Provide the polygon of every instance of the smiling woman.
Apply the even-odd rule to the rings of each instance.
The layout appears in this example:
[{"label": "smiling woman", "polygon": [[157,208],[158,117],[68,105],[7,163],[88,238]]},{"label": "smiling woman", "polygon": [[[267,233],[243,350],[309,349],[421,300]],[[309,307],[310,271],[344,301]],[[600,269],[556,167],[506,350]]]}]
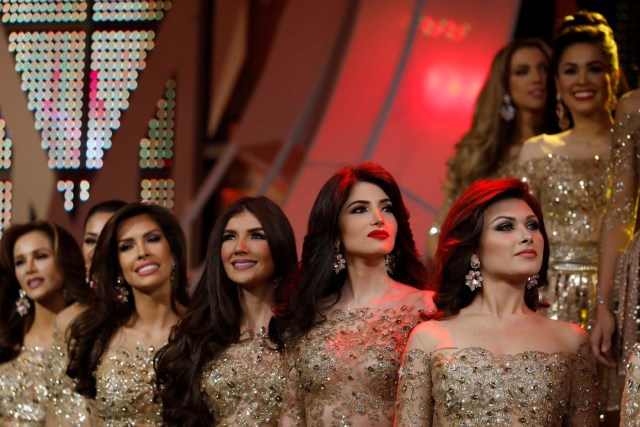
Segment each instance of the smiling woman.
[{"label": "smiling woman", "polygon": [[[98,279],[97,298],[70,326],[69,364],[66,372],[75,382],[77,392],[87,397],[91,425],[158,425],[162,423],[160,405],[154,400],[155,388],[155,375],[153,360],[157,349],[163,346],[168,339],[170,330],[178,321],[188,301],[187,286],[186,248],[184,235],[175,217],[167,209],[157,206],[134,203],[121,209],[109,219],[97,243],[89,277]],[[62,413],[63,418],[72,415]]]},{"label": "smiling woman", "polygon": [[[526,142],[521,151],[519,161],[520,168],[515,174],[525,179],[545,210],[551,245],[549,286],[541,292],[541,297],[549,306],[540,312],[551,318],[575,322],[590,332],[596,317],[596,306],[606,303],[597,293],[598,255],[602,221],[605,213],[610,153],[613,141],[610,130],[613,123],[612,110],[615,105],[619,73],[617,49],[612,30],[603,16],[595,12],[581,11],[565,18],[553,42],[552,70],[558,91],[557,109],[560,125],[566,131],[551,135],[543,134]],[[607,374],[603,371],[599,378],[601,393],[601,407],[606,411],[619,408],[621,383],[612,369]]]},{"label": "smiling woman", "polygon": [[92,292],[84,283],[83,261],[80,249],[71,235],[59,226],[48,222],[37,221],[32,223],[12,225],[3,235],[0,247],[1,280],[0,297],[0,425],[44,425],[47,404],[50,397],[45,375],[48,355],[53,342],[55,315],[67,305],[76,301],[86,304],[92,299]]},{"label": "smiling woman", "polygon": [[369,162],[343,168],[328,180],[320,191],[312,208],[299,271],[284,292],[290,297],[277,307],[271,331],[275,341],[284,341],[287,382],[280,425],[367,425],[390,426],[392,422],[398,365],[410,330],[435,311],[431,292],[422,290],[426,282],[425,270],[418,257],[409,223],[409,214],[403,202],[400,190],[392,176],[378,164]]},{"label": "smiling woman", "polygon": [[281,356],[267,335],[267,328],[272,315],[272,305],[283,302],[282,283],[296,267],[297,259],[294,234],[287,218],[277,205],[265,197],[246,197],[238,200],[223,212],[216,222],[210,235],[205,270],[194,294],[193,301],[168,344],[157,356],[159,392],[163,405],[164,426],[209,426],[214,425],[237,426],[277,426],[283,392],[284,380]]}]

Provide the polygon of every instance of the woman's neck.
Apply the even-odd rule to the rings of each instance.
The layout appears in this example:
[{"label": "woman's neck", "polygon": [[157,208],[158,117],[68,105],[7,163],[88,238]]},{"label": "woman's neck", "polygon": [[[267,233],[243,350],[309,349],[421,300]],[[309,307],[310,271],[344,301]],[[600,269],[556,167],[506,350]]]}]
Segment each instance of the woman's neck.
[{"label": "woman's neck", "polygon": [[240,304],[242,312],[241,332],[252,331],[256,332],[263,328],[267,328],[270,320],[273,315],[272,307],[275,303],[275,290],[272,283],[268,282],[260,286],[250,289],[239,288],[239,294]]},{"label": "woman's neck", "polygon": [[485,277],[482,288],[476,291],[476,295],[469,307],[471,311],[482,314],[493,316],[497,318],[503,318],[528,312],[524,299],[524,284],[512,283],[502,280],[492,280]]},{"label": "woman's neck", "polygon": [[361,307],[371,305],[372,301],[383,296],[389,291],[391,286],[394,282],[387,274],[384,258],[380,258],[368,261],[364,259],[351,257],[354,259],[347,259],[347,270],[348,276],[343,287],[339,304],[348,307]]},{"label": "woman's neck", "polygon": [[129,326],[138,329],[150,331],[162,331],[169,330],[179,319],[185,308],[176,303],[178,311],[178,313],[174,310],[171,304],[171,299],[169,295],[155,296],[142,293],[134,290],[133,295],[135,302],[136,310]]},{"label": "woman's neck", "polygon": [[56,316],[58,312],[64,308],[64,304],[60,305],[58,304],[46,306],[36,302],[33,302],[34,306],[34,319],[32,324],[28,331],[25,335],[24,342],[25,347],[33,347],[37,346],[42,347],[49,348],[53,341],[53,334]]}]

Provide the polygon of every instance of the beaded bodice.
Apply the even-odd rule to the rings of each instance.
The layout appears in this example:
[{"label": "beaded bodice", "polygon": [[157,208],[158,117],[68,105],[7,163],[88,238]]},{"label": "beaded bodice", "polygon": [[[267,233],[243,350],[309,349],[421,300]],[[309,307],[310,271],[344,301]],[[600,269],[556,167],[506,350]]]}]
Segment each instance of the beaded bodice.
[{"label": "beaded bodice", "polygon": [[146,348],[139,343],[134,350],[123,347],[110,348],[103,356],[94,374],[96,379],[96,400],[90,400],[90,408],[91,416],[100,420],[100,424],[111,427],[123,427],[133,425],[162,425],[160,404],[153,401],[155,386],[155,374],[153,362],[156,351],[154,347]]},{"label": "beaded bodice", "polygon": [[287,392],[283,409],[283,418],[290,424],[316,426],[377,425],[391,425],[400,359],[410,332],[423,318],[427,309],[424,303],[416,301],[395,307],[379,308],[337,309],[326,314],[326,319],[313,328],[291,348],[285,350],[288,373]]},{"label": "beaded bodice", "polygon": [[609,167],[608,160],[595,156],[591,158],[577,159],[548,153],[546,156],[528,161],[521,165],[520,173],[529,184],[534,195],[538,198],[545,216],[544,220],[549,240],[551,252],[550,262],[597,264],[598,248],[602,220],[606,205],[607,180]]},{"label": "beaded bodice", "polygon": [[285,379],[282,367],[282,357],[273,344],[269,340],[264,329],[255,334],[251,331],[247,334],[241,335],[239,342],[231,345],[204,368],[202,379],[202,387],[209,407],[214,416],[215,425],[224,426],[264,426],[277,425],[280,413]]},{"label": "beaded bodice", "polygon": [[484,348],[444,349],[429,353],[414,348],[406,354],[401,374],[401,383],[398,393],[398,425],[425,426],[483,426],[487,425],[516,426],[549,426],[578,425],[591,426],[597,424],[597,396],[595,370],[595,362],[588,344],[584,344],[574,353],[559,352],[549,353],[531,351],[509,355],[494,355]]},{"label": "beaded bodice", "polygon": [[48,353],[43,347],[25,348],[23,347],[17,357],[8,362],[0,364],[0,425],[33,426],[44,426],[48,393],[45,376]]},{"label": "beaded bodice", "polygon": [[66,373],[68,361],[67,345],[59,332],[56,328],[54,331],[54,341],[49,355],[48,368],[48,384],[50,389],[50,393],[48,405],[48,418],[55,421],[58,425],[63,425],[67,427],[74,426],[83,426],[89,424],[89,418],[87,402],[86,398],[75,391],[75,383]]}]

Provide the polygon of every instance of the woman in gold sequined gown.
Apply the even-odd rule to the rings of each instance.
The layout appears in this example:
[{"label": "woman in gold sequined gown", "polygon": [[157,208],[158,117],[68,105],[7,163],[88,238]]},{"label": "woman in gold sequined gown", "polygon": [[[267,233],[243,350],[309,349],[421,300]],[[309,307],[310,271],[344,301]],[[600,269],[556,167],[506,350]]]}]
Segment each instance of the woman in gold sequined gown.
[{"label": "woman in gold sequined gown", "polygon": [[155,388],[155,375],[153,360],[157,350],[167,342],[170,330],[178,321],[188,300],[185,237],[176,219],[170,211],[158,206],[133,203],[121,209],[107,222],[96,247],[89,277],[96,278],[98,297],[70,326],[70,340],[68,374],[75,381],[76,391],[88,398],[91,425],[120,426],[156,426],[162,424],[160,404],[154,400]]},{"label": "woman in gold sequined gown", "polygon": [[75,301],[88,302],[92,293],[85,284],[82,255],[78,246],[72,236],[59,226],[48,222],[38,221],[30,223],[13,225],[3,233],[0,249],[1,264],[0,311],[0,426],[44,426],[47,406],[51,393],[46,379],[49,352],[52,345],[55,316],[70,303]]},{"label": "woman in gold sequined gown", "polygon": [[284,426],[356,426],[391,426],[396,384],[400,357],[411,329],[434,311],[431,292],[421,290],[426,280],[425,270],[417,255],[408,219],[408,214],[396,182],[388,172],[375,163],[367,162],[360,165],[345,167],[327,181],[320,191],[312,208],[303,248],[300,271],[288,290],[286,303],[278,307],[272,325],[274,331],[284,331],[287,380],[280,423]]},{"label": "woman in gold sequined gown", "polygon": [[620,426],[636,426],[640,425],[640,343],[635,343],[629,348],[628,361],[626,369],[626,379],[622,398],[620,420]]},{"label": "woman in gold sequined gown", "polygon": [[[634,236],[637,214],[637,205],[640,186],[638,159],[640,152],[640,90],[635,90],[620,98],[616,110],[616,118],[613,129],[613,138],[614,144],[611,156],[612,169],[609,181],[607,208],[603,223],[598,275],[598,294],[602,304],[598,305],[595,325],[591,334],[593,351],[601,362],[611,367],[617,363],[619,375],[623,375],[633,345],[640,340],[637,327],[638,313],[638,298],[640,290],[640,277],[637,272],[640,265],[640,235]],[[615,321],[611,310],[617,295],[618,304]],[[617,342],[612,347],[612,338],[617,325]],[[611,350],[616,350],[615,355]]]},{"label": "woman in gold sequined gown", "polygon": [[[47,381],[50,386],[49,406],[47,410],[47,426],[78,426],[88,425],[89,419],[87,403],[84,397],[74,391],[75,387],[73,381],[66,374],[68,360],[67,349],[68,328],[76,317],[88,308],[88,303],[77,302],[67,307],[56,316],[54,335],[54,342],[51,349],[48,365],[48,376]],[[90,208],[84,221],[82,243],[82,254],[84,258],[87,286],[94,290],[97,286],[94,280],[88,278],[94,250],[99,236],[106,223],[117,210],[127,204],[123,201],[117,200],[108,200],[96,204]]]},{"label": "woman in gold sequined gown", "polygon": [[210,235],[205,269],[186,314],[173,334],[169,343],[158,355],[157,364],[159,395],[163,403],[164,424],[168,426],[226,426],[241,427],[278,425],[285,380],[281,354],[267,336],[267,327],[272,315],[271,306],[283,299],[280,285],[297,266],[297,254],[293,230],[282,210],[272,201],[264,197],[246,197],[238,200],[228,207],[217,220]]},{"label": "woman in gold sequined gown", "polygon": [[597,425],[597,397],[595,363],[586,332],[573,324],[549,319],[536,313],[538,302],[538,287],[546,285],[549,251],[549,244],[540,206],[524,182],[516,179],[477,181],[454,203],[444,223],[437,253],[435,283],[440,286],[436,302],[442,318],[418,325],[412,332],[404,355],[398,388],[396,426],[532,426]]},{"label": "woman in gold sequined gown", "polygon": [[429,257],[433,257],[437,244],[440,225],[452,204],[468,186],[476,180],[509,176],[516,161],[523,142],[531,137],[544,132],[552,132],[557,130],[553,115],[553,97],[549,93],[550,80],[548,73],[551,50],[542,40],[534,39],[515,40],[504,47],[495,55],[487,78],[478,96],[474,109],[471,128],[455,146],[455,153],[447,163],[447,181],[444,187],[445,199],[429,231],[427,245]]},{"label": "woman in gold sequined gown", "polygon": [[[564,132],[553,135],[542,135],[525,142],[520,157],[521,174],[529,184],[542,205],[549,232],[551,251],[548,288],[542,292],[541,299],[550,305],[540,313],[553,318],[577,323],[589,331],[594,323],[598,298],[596,294],[599,244],[602,220],[605,212],[611,138],[612,108],[615,104],[619,72],[617,50],[612,31],[603,16],[593,12],[581,11],[565,18],[553,42],[552,71],[555,76],[558,95],[558,115]],[[603,370],[598,378],[601,391],[601,410],[616,411],[619,407],[621,387],[614,372]]]}]

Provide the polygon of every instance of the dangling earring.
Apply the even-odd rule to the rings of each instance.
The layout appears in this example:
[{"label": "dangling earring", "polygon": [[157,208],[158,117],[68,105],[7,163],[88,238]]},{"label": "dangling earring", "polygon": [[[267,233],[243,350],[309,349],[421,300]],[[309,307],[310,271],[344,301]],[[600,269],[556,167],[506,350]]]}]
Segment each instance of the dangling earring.
[{"label": "dangling earring", "polygon": [[173,284],[175,283],[175,280],[176,266],[175,262],[172,262],[172,266],[170,279],[170,283]]},{"label": "dangling earring", "polygon": [[122,277],[118,276],[117,279],[117,285],[115,286],[116,292],[116,296],[117,300],[121,303],[124,303],[128,302],[129,291],[123,286],[124,281]]},{"label": "dangling earring", "polygon": [[504,120],[508,122],[513,120],[515,116],[515,108],[513,105],[510,95],[506,92],[503,96],[502,103],[500,108],[500,112],[501,116]]},{"label": "dangling earring", "polygon": [[336,243],[334,247],[335,249],[334,260],[333,267],[335,274],[339,274],[342,270],[346,269],[346,261],[340,251],[340,243]]},{"label": "dangling earring", "polygon": [[30,301],[26,295],[26,293],[23,289],[19,289],[19,297],[15,304],[17,313],[22,317],[24,317],[28,312],[31,306],[31,305]]},{"label": "dangling earring", "polygon": [[470,262],[471,269],[465,277],[465,285],[472,291],[482,287],[483,278],[481,273],[479,270],[481,264],[477,254],[472,254]]},{"label": "dangling earring", "polygon": [[536,287],[538,284],[539,275],[537,274],[527,278],[526,284],[526,288],[529,290],[530,290]]},{"label": "dangling earring", "polygon": [[386,256],[385,254],[385,264],[388,274],[393,274],[395,266],[395,255],[391,254],[387,254]]},{"label": "dangling earring", "polygon": [[556,96],[557,103],[556,108],[556,114],[558,118],[558,124],[561,130],[565,130],[569,129],[570,125],[567,109],[566,108],[562,101],[562,99],[559,93],[557,93]]}]

